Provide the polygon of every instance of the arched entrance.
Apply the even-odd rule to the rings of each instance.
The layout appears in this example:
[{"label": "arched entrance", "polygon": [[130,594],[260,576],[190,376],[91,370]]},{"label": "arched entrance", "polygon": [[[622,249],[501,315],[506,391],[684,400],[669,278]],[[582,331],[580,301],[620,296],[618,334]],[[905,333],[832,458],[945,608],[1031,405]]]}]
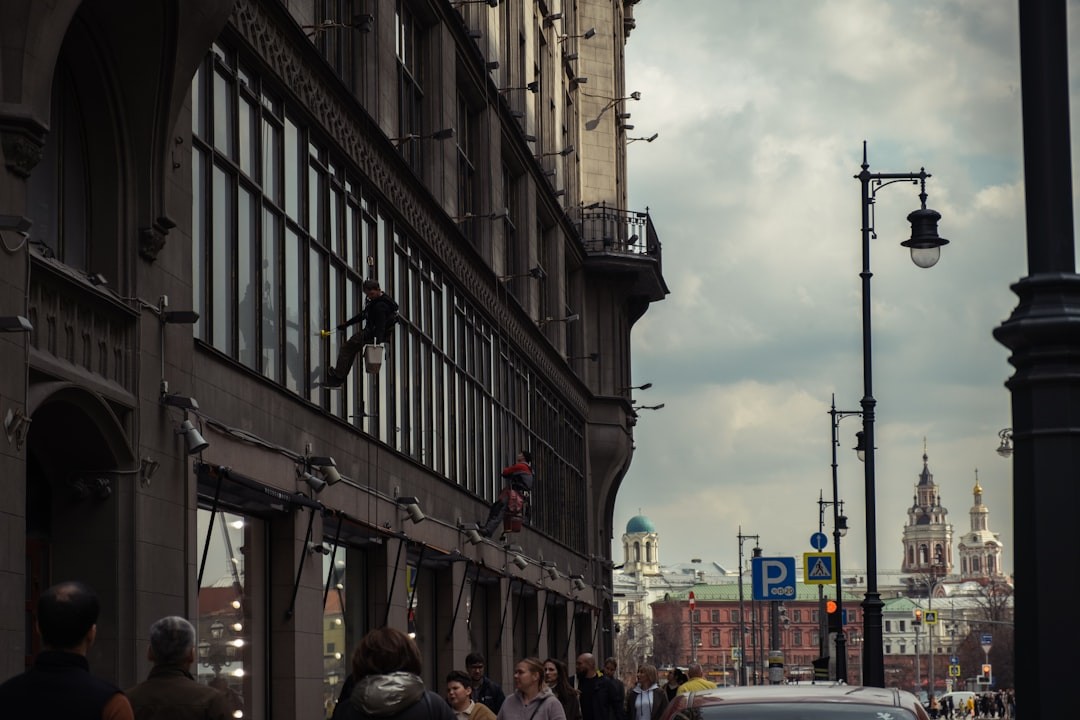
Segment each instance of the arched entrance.
[{"label": "arched entrance", "polygon": [[102,612],[98,623],[97,672],[116,672],[120,612],[124,609],[121,591],[132,546],[122,538],[131,523],[133,493],[128,485],[136,478],[137,462],[124,428],[130,410],[109,403],[97,394],[72,383],[54,382],[32,385],[28,404],[32,419],[27,442],[27,469],[25,498],[27,597],[27,663],[38,650],[36,634],[33,630],[33,612],[39,592],[56,582],[71,579],[83,580],[96,590],[101,600]]}]

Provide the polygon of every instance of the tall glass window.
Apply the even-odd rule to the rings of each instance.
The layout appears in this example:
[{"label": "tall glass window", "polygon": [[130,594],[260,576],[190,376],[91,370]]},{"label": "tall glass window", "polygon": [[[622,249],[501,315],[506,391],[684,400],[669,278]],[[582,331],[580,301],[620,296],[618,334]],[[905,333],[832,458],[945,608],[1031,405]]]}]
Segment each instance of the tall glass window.
[{"label": "tall glass window", "polygon": [[[500,472],[522,447],[533,451],[538,479],[530,523],[570,546],[584,547],[584,420],[535,369],[532,359],[519,352],[490,314],[463,291],[409,226],[401,222],[368,181],[334,143],[306,121],[305,110],[289,98],[287,90],[258,75],[242,54],[220,43],[208,55],[193,83],[193,253],[195,305],[201,316],[195,337],[285,388],[302,400],[348,421],[435,472],[490,501],[501,491]],[[360,326],[341,334],[332,330],[363,310],[362,281],[375,278],[402,309],[379,374],[367,374],[359,356],[343,390],[329,391],[320,385],[342,342]],[[400,59],[405,66],[416,67],[418,29],[403,3],[399,3]],[[521,222],[520,203],[514,201],[513,220]],[[511,260],[518,269],[525,264],[524,256]],[[522,251],[508,231],[515,252]]]},{"label": "tall glass window", "polygon": [[199,509],[197,516],[198,540],[197,552],[201,555],[205,546],[206,556],[198,597],[196,681],[217,688],[228,696],[233,718],[267,717],[267,623],[265,603],[267,585],[265,569],[266,547],[265,528],[262,522],[252,518],[227,512]]}]

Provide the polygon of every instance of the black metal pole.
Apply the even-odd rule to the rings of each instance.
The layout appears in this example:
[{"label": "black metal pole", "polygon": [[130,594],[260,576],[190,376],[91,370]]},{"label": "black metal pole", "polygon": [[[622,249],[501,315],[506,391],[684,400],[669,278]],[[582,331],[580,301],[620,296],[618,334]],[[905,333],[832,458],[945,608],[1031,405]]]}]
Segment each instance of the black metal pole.
[{"label": "black metal pole", "polygon": [[1010,349],[1015,372],[1006,384],[1012,394],[1014,536],[1015,546],[1015,656],[1025,660],[1014,668],[1017,696],[1027,698],[1024,713],[1034,717],[1065,716],[1075,711],[1070,693],[1061,693],[1061,668],[1073,667],[1072,648],[1063,633],[1063,596],[1078,585],[1074,571],[1060,572],[1061,550],[1076,533],[1061,513],[1075,502],[1075,468],[1080,466],[1080,280],[1075,267],[1069,105],[1067,13],[1065,0],[1019,1],[1019,15],[1028,275],[1012,286],[1020,301],[1010,318],[993,331],[997,340]]},{"label": "black metal pole", "polygon": [[884,687],[884,670],[882,624],[882,602],[877,586],[876,530],[876,503],[874,437],[875,401],[873,397],[871,325],[870,216],[870,183],[873,176],[869,173],[865,142],[862,170],[858,177],[861,183],[862,249],[862,270],[860,274],[862,290],[862,330],[864,395],[861,401],[865,448],[864,461],[865,523],[867,577],[867,588],[862,606],[864,611],[864,644],[863,649],[864,683],[869,686]]},{"label": "black metal pole", "polygon": [[743,538],[740,525],[738,534],[739,590],[739,629],[740,627],[739,640],[740,653],[739,660],[739,686],[746,686],[747,682],[746,677],[746,635],[743,578],[743,547],[742,542]]},{"label": "black metal pole", "polygon": [[[839,443],[839,422],[845,417],[861,415],[861,411],[837,411],[835,405],[835,396],[833,396],[830,411],[832,431],[832,485],[833,527],[835,562],[837,611],[842,621],[843,617],[843,600],[841,550],[840,505],[838,489],[838,473],[837,450]],[[842,625],[841,630],[835,637],[836,654],[835,667],[837,680],[848,681],[846,646],[846,631]]]},{"label": "black metal pole", "polygon": [[[862,253],[862,322],[864,395],[861,401],[865,449],[864,464],[867,588],[863,602],[864,633],[863,650],[864,682],[866,686],[885,687],[882,613],[883,605],[878,588],[876,542],[876,507],[874,426],[876,401],[873,396],[872,365],[870,240],[873,232],[870,213],[876,190],[893,182],[908,180],[915,182],[924,181],[931,176],[923,170],[919,173],[870,173],[867,158],[866,144],[864,141],[862,171],[854,177],[861,183]],[[871,182],[877,183],[875,190],[871,192]],[[925,208],[925,192],[920,197]]]}]

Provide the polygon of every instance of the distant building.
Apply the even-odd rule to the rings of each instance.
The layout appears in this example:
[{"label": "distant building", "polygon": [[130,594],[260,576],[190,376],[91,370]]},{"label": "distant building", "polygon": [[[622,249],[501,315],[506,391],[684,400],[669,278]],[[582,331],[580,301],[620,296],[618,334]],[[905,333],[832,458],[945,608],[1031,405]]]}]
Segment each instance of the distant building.
[{"label": "distant building", "polygon": [[617,566],[613,578],[613,616],[616,632],[614,643],[616,656],[622,669],[630,669],[653,656],[652,603],[681,594],[698,583],[717,583],[730,575],[726,569],[715,563],[704,563],[698,559],[670,566],[661,566],[659,554],[659,535],[652,521],[644,515],[636,515],[629,520],[622,538],[623,546],[623,562],[621,567]]},{"label": "distant building", "polygon": [[952,527],[948,520],[948,510],[941,503],[937,485],[928,467],[928,457],[924,449],[922,471],[919,476],[913,503],[908,512],[908,524],[904,527],[902,542],[904,550],[902,573],[930,573],[938,577],[951,575],[953,562],[952,547]]},{"label": "distant building", "polygon": [[962,580],[987,580],[1003,578],[1001,559],[1003,547],[999,534],[991,531],[988,526],[989,510],[983,503],[983,490],[978,481],[977,471],[973,491],[974,503],[970,510],[970,531],[961,536],[959,543],[960,575]]}]

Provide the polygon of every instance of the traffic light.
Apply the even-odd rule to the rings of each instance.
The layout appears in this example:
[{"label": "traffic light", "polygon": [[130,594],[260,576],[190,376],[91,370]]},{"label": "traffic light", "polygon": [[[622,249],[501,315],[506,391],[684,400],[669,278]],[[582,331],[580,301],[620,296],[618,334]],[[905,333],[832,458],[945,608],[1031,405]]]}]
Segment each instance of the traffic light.
[{"label": "traffic light", "polygon": [[991,664],[986,663],[981,666],[981,674],[977,681],[980,683],[989,685],[991,681],[991,672],[992,668]]},{"label": "traffic light", "polygon": [[916,608],[914,611],[914,619],[913,624],[917,626],[922,625],[923,610]]},{"label": "traffic light", "polygon": [[828,622],[827,627],[829,633],[837,633],[842,632],[842,620],[838,605],[834,600],[828,599],[825,604]]}]

